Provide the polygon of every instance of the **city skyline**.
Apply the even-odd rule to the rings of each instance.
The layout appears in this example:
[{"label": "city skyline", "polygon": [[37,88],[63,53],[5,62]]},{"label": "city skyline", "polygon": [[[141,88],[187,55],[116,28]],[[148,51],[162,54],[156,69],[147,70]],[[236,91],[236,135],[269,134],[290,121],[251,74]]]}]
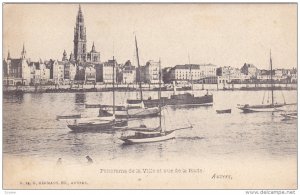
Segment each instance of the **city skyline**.
[{"label": "city skyline", "polygon": [[[260,69],[269,69],[269,53],[271,48],[274,68],[288,68],[297,67],[297,4],[225,4],[175,4],[81,4],[82,11],[84,16],[87,35],[87,51],[91,50],[93,42],[101,56],[101,61],[106,61],[114,55],[119,63],[123,63],[127,60],[132,60],[136,66],[134,42],[134,31],[137,36],[141,62],[142,66],[149,60],[156,60],[161,59],[163,67],[192,63],[197,64],[211,63],[220,66],[230,66],[239,68],[245,63],[252,63]],[[35,61],[40,58],[44,60],[51,59],[61,59],[64,49],[69,56],[73,49],[73,36],[77,13],[79,4],[45,4],[5,4],[3,11],[3,32],[5,36],[3,44],[3,58],[7,57],[8,49],[12,58],[19,58],[24,42],[28,57]]]}]

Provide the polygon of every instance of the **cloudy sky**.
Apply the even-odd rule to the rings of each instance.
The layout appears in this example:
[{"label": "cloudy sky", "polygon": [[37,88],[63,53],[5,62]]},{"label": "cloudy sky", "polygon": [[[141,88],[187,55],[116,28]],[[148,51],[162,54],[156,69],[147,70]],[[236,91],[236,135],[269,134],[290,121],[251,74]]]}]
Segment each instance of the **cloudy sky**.
[{"label": "cloudy sky", "polygon": [[[157,60],[161,58],[163,67],[189,63],[189,55],[191,63],[211,63],[220,66],[226,66],[241,67],[245,62],[254,64],[259,68],[269,68],[269,54],[272,49],[273,64],[275,68],[289,68],[297,66],[297,4],[291,4],[81,4],[84,16],[87,34],[87,47],[90,51],[94,40],[96,49],[101,52],[101,61],[105,61],[115,56],[119,63],[123,63],[129,59],[135,62],[134,31],[137,36],[140,53],[140,60],[143,65],[148,60]],[[24,42],[27,52],[27,56],[33,60],[42,59],[61,59],[64,48],[69,55],[73,48],[74,27],[78,10],[78,4],[5,4],[3,11],[3,57],[6,57],[9,49],[12,57],[19,57]]]}]

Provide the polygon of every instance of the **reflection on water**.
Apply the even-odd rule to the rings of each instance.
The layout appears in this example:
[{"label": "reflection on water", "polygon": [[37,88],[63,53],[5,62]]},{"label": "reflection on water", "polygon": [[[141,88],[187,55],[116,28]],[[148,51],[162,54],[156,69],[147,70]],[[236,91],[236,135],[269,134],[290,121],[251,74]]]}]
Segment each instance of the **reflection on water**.
[{"label": "reflection on water", "polygon": [[84,93],[75,93],[75,104],[84,104],[86,100],[86,94]]},{"label": "reflection on water", "polygon": [[[124,145],[122,141],[117,138],[123,133],[119,131],[105,131],[98,133],[73,133],[68,129],[65,121],[55,121],[56,115],[67,112],[80,113],[84,116],[98,116],[98,109],[85,109],[84,103],[93,103],[112,104],[112,93],[106,92],[77,93],[24,94],[21,96],[4,96],[3,113],[3,149],[4,153],[22,156],[37,156],[43,158],[57,158],[62,156],[72,158],[83,158],[88,155],[99,161],[117,159],[117,160],[136,159],[155,161],[194,157],[209,158],[216,158],[256,156],[261,156],[265,158],[281,158],[285,156],[295,156],[297,152],[297,120],[291,120],[283,121],[280,113],[256,113],[244,114],[236,108],[236,104],[256,104],[262,102],[258,97],[263,96],[263,91],[256,92],[252,91],[215,91],[214,96],[214,106],[200,107],[186,106],[173,106],[163,109],[163,127],[169,130],[193,125],[193,129],[180,130],[176,132],[176,139],[154,143],[131,145]],[[147,118],[149,119],[133,120],[129,121],[130,126],[139,126],[143,124],[149,127],[157,127],[159,118]],[[118,92],[116,96],[116,104],[121,104],[128,98],[135,98],[135,92],[130,93]],[[283,91],[287,103],[295,103],[297,99],[297,91]],[[232,114],[217,114],[216,109],[232,108]],[[145,96],[155,96],[156,92],[144,92]],[[163,92],[163,96],[168,96],[170,92]],[[296,109],[291,106],[286,109]],[[195,94],[200,95],[201,91]]]},{"label": "reflection on water", "polygon": [[24,98],[24,93],[19,93],[21,94],[3,94],[3,98],[4,102],[11,103],[22,103]]}]

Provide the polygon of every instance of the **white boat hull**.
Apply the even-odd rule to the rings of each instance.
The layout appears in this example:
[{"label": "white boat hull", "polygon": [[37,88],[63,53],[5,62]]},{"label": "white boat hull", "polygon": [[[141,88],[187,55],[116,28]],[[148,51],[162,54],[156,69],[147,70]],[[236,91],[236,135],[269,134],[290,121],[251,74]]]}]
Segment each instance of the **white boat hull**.
[{"label": "white boat hull", "polygon": [[259,106],[239,106],[238,109],[244,110],[242,111],[246,113],[257,112],[277,112],[281,110],[278,110],[278,108],[283,106],[285,105],[276,105],[272,106],[266,105],[267,106],[261,105],[257,105]]},{"label": "white boat hull", "polygon": [[[116,118],[142,118],[158,116],[159,114],[159,109],[156,107],[152,108],[137,108],[125,110],[116,110],[115,113]],[[106,111],[110,114],[112,114],[112,111]]]},{"label": "white boat hull", "polygon": [[175,131],[172,132],[163,136],[148,138],[128,138],[130,139],[123,138],[119,138],[127,144],[132,144],[145,143],[158,142],[167,140],[175,138]]}]

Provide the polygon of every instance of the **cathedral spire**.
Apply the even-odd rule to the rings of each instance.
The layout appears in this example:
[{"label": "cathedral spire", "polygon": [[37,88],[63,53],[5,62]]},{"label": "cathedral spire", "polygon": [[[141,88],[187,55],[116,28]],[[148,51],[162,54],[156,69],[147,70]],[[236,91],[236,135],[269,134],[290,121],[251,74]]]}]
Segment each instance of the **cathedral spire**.
[{"label": "cathedral spire", "polygon": [[25,47],[23,42],[23,49],[21,53],[21,58],[24,59],[26,58],[26,52]]},{"label": "cathedral spire", "polygon": [[94,42],[93,43],[92,48],[92,52],[96,52]]},{"label": "cathedral spire", "polygon": [[81,8],[81,5],[79,5],[78,13],[77,16],[76,21],[76,25],[74,29],[74,56],[76,61],[86,61],[86,39],[86,29],[84,23],[84,19]]}]

